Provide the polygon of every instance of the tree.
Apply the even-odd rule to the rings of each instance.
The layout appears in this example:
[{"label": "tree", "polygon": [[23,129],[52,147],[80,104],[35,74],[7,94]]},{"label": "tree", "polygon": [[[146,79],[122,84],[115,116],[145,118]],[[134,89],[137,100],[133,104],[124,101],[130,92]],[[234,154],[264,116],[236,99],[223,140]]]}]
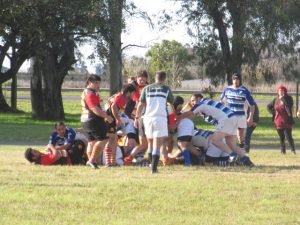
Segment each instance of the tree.
[{"label": "tree", "polygon": [[150,70],[154,75],[156,71],[163,70],[168,74],[167,79],[167,83],[172,86],[176,87],[180,86],[180,82],[184,76],[187,72],[186,66],[187,66],[191,57],[190,56],[187,49],[183,45],[178,42],[173,40],[174,41],[163,40],[161,44],[154,44],[146,54],[150,58],[150,62],[151,68]]},{"label": "tree", "polygon": [[[92,15],[97,15],[93,10],[93,1],[76,0],[71,3],[67,1],[60,1],[60,8],[55,7],[55,2],[51,2],[47,3],[47,13],[51,12],[52,16],[46,25],[40,28],[42,31],[49,36],[55,37],[52,39],[36,53],[33,62],[33,71],[31,80],[32,117],[40,119],[60,120],[64,119],[64,112],[61,91],[63,81],[68,72],[76,61],[74,52],[76,47],[75,42],[79,42],[87,36],[94,32],[95,24],[97,17]],[[45,9],[45,6],[37,10],[42,13]]]},{"label": "tree", "polygon": [[[42,43],[44,42],[44,39],[39,39],[39,29],[38,29],[40,21],[36,20],[24,19],[25,18],[31,18],[36,12],[30,1],[1,1],[0,5],[1,9],[0,14],[0,80],[0,111],[13,111],[11,107],[7,103],[3,94],[2,89],[2,84],[7,81],[15,77],[19,69],[26,59],[30,58],[35,49]],[[8,58],[10,62],[10,67],[5,71],[2,70],[4,59]]]},{"label": "tree", "polygon": [[181,0],[180,18],[186,18],[187,24],[193,27],[189,31],[190,34],[197,37],[199,41],[198,46],[202,46],[205,42],[213,40],[218,40],[222,53],[222,58],[227,76],[227,83],[231,82],[231,74],[235,71],[240,72],[243,64],[249,64],[255,67],[258,63],[262,52],[264,52],[267,48],[270,53],[274,47],[287,46],[290,52],[294,51],[295,44],[299,39],[299,17],[296,12],[300,10],[300,5],[299,1],[264,0],[217,0],[213,1],[207,0],[192,0],[194,1]]},{"label": "tree", "polygon": [[148,21],[151,25],[151,21],[146,12],[140,11],[131,1],[121,0],[103,0],[102,5],[102,10],[98,12],[102,21],[105,21],[105,23],[99,23],[99,26],[97,28],[98,32],[98,36],[96,37],[97,43],[97,53],[101,58],[107,60],[103,64],[109,64],[110,78],[110,95],[114,94],[121,90],[122,86],[122,51],[126,48],[130,46],[138,46],[133,44],[128,46],[122,46],[121,37],[122,32],[126,29],[126,20],[128,17],[137,16],[141,17]]}]

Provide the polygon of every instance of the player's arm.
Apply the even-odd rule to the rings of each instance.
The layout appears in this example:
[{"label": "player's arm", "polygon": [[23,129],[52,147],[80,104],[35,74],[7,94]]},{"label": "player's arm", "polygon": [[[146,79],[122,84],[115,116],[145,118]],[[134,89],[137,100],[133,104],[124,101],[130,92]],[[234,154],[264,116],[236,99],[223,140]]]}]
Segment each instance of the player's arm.
[{"label": "player's arm", "polygon": [[117,127],[121,126],[121,120],[118,106],[116,105],[118,104],[113,103],[111,106],[111,110],[114,117],[116,121],[116,125]]},{"label": "player's arm", "polygon": [[145,108],[146,104],[147,103],[139,101],[137,106],[136,117],[135,115],[134,126],[136,128],[138,128],[139,119],[141,118],[143,109]]},{"label": "player's arm", "polygon": [[220,98],[220,102],[225,105],[226,104],[226,100],[225,91],[224,89],[223,91]]},{"label": "player's arm", "polygon": [[47,148],[53,153],[51,154],[55,157],[55,161],[56,160],[60,159],[62,155],[61,156],[61,151],[54,146],[53,144],[49,143],[47,146]]},{"label": "player's arm", "polygon": [[72,145],[75,139],[76,135],[76,131],[73,129],[69,129],[68,132],[67,137],[64,144],[60,146],[56,147],[56,149],[60,150],[69,149]]},{"label": "player's arm", "polygon": [[101,117],[105,119],[107,119],[108,122],[112,122],[114,120],[110,116],[106,114],[106,112],[101,109],[98,105],[99,104],[99,100],[96,96],[91,94],[92,95],[87,95],[87,97],[85,101],[89,108],[93,113],[99,117]]},{"label": "player's arm", "polygon": [[252,126],[253,124],[253,118],[255,110],[255,102],[250,92],[246,89],[246,99],[249,106],[249,114],[247,120],[248,126]]},{"label": "player's arm", "polygon": [[194,116],[195,115],[193,111],[187,111],[189,112],[185,112],[177,116],[177,123],[181,120],[185,118],[187,118],[192,119]]}]

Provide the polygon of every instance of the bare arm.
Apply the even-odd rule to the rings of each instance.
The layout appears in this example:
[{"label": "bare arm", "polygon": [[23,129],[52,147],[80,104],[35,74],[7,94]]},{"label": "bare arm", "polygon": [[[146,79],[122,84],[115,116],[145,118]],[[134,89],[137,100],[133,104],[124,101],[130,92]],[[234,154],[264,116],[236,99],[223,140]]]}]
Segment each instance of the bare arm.
[{"label": "bare arm", "polygon": [[56,149],[54,145],[50,144],[49,145],[48,143],[47,148],[51,150],[52,154],[55,156],[55,160],[59,160],[57,159],[61,158],[61,154],[60,150]]},{"label": "bare arm", "polygon": [[192,119],[194,117],[194,113],[191,111],[187,111],[189,112],[185,112],[183,113],[178,116],[177,117],[177,123],[184,118],[187,118]]},{"label": "bare arm", "polygon": [[142,110],[145,108],[146,104],[142,102],[139,101],[137,106],[136,117],[134,123],[134,125],[137,129],[138,127],[138,122],[140,118],[142,115]]},{"label": "bare arm", "polygon": [[116,121],[116,125],[117,127],[121,126],[121,121],[118,107],[117,105],[113,103],[111,106],[111,110],[114,117]]},{"label": "bare arm", "polygon": [[247,117],[247,122],[248,126],[252,126],[253,124],[253,118],[255,109],[255,105],[251,106],[249,106],[250,111],[249,114],[248,119]]},{"label": "bare arm", "polygon": [[96,106],[90,109],[90,110],[95,114],[100,117],[105,118],[103,119],[107,119],[107,120],[110,124],[113,120],[113,118],[111,116],[107,115],[105,111],[102,111],[100,107]]}]

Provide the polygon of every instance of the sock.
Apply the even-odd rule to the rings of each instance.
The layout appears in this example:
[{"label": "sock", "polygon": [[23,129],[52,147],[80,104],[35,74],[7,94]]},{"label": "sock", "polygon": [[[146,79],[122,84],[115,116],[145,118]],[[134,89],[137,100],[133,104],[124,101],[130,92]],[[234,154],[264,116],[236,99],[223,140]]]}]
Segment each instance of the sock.
[{"label": "sock", "polygon": [[111,163],[114,167],[116,164],[116,154],[112,154],[111,159]]},{"label": "sock", "polygon": [[105,166],[107,166],[107,167],[111,165],[112,150],[111,148],[107,147],[104,149],[105,155]]},{"label": "sock", "polygon": [[148,150],[147,154],[148,152],[148,158],[151,164],[152,158],[152,150]]},{"label": "sock", "polygon": [[190,152],[186,149],[183,149],[184,164],[186,166],[191,166]]},{"label": "sock", "polygon": [[244,140],[243,139],[240,143],[239,141],[239,147],[244,150],[244,146],[245,146]]},{"label": "sock", "polygon": [[160,156],[160,150],[153,150],[152,153],[152,158],[151,167],[152,173],[156,173],[157,172],[157,168]]}]

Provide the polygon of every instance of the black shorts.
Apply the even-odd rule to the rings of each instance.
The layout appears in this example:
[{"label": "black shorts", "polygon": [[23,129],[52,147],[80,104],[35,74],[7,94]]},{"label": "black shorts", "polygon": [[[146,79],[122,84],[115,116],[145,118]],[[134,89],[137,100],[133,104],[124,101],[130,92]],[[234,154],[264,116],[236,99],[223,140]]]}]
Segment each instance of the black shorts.
[{"label": "black shorts", "polygon": [[112,134],[116,133],[117,130],[116,125],[116,121],[115,120],[111,123],[106,122],[108,121],[104,122],[106,123],[107,132],[109,133],[113,133]]},{"label": "black shorts", "polygon": [[108,139],[107,134],[107,130],[106,125],[103,118],[96,117],[96,118],[86,122],[82,122],[82,126],[84,133],[87,138],[89,142],[92,141],[99,141]]},{"label": "black shorts", "polygon": [[138,141],[138,135],[135,133],[128,133],[127,136],[128,139],[135,139],[137,143]]},{"label": "black shorts", "polygon": [[192,138],[192,136],[186,135],[187,136],[183,136],[177,137],[177,141],[182,142],[191,142]]}]

